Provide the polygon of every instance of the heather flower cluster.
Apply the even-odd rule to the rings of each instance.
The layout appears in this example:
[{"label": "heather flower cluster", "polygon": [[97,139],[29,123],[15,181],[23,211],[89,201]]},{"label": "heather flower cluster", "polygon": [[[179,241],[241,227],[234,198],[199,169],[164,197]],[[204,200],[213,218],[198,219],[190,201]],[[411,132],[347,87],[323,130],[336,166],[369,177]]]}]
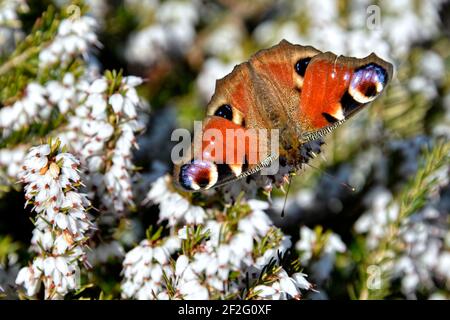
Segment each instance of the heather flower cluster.
[{"label": "heather flower cluster", "polygon": [[[65,114],[77,101],[75,86],[76,76],[69,71],[59,77],[53,78],[47,82],[31,80],[23,90],[22,94],[13,98],[10,103],[4,103],[0,113],[0,131],[3,139],[20,130],[26,130],[35,123],[50,121],[58,113]],[[94,19],[86,16],[64,19],[60,23],[55,37],[46,43],[38,55],[38,67],[37,74],[51,72],[50,68],[54,68],[53,72],[65,68],[79,58],[87,60],[91,46],[99,45],[95,31],[96,24]],[[29,53],[25,51],[22,55]]]},{"label": "heather flower cluster", "polygon": [[78,192],[78,188],[81,183],[78,170],[79,162],[73,155],[64,151],[60,144],[59,140],[31,148],[25,159],[24,164],[20,173],[21,182],[25,184],[25,193],[26,203],[32,205],[36,215],[34,222],[35,226],[31,243],[31,250],[37,255],[29,264],[21,269],[17,276],[16,283],[24,287],[27,296],[34,296],[38,294],[41,285],[45,286],[45,299],[61,299],[69,292],[79,288],[80,266],[84,266],[86,255],[86,242],[90,233],[95,227],[91,217],[85,210],[90,205],[86,195]]},{"label": "heather flower cluster", "polygon": [[49,68],[56,64],[62,64],[64,65],[72,61],[73,56],[79,56],[80,55],[87,59],[90,47],[99,44],[97,37],[94,31],[96,24],[94,17],[84,16],[65,19],[59,25],[57,33],[52,42],[41,51],[39,55],[39,67],[43,69],[45,68]]},{"label": "heather flower cluster", "polygon": [[[367,233],[367,242],[368,250],[377,250],[389,238],[391,249],[383,252],[383,256],[390,257],[380,264],[380,268],[394,280],[401,280],[401,291],[409,298],[416,298],[419,291],[435,291],[438,286],[446,286],[450,279],[449,267],[448,226],[447,218],[448,212],[444,211],[440,202],[446,187],[449,183],[448,166],[438,166],[430,174],[425,182],[428,186],[426,196],[429,200],[428,204],[419,210],[413,212],[401,221],[402,209],[402,204],[395,202],[390,191],[382,187],[375,189],[364,199],[368,206],[368,210],[356,221],[355,228],[358,233]],[[396,239],[391,239],[393,231],[397,235]]]},{"label": "heather flower cluster", "polygon": [[27,149],[23,144],[12,149],[0,149],[0,168],[4,170],[0,170],[0,181],[2,181],[2,185],[9,186],[14,184],[17,180],[17,178],[21,169],[23,158],[24,160]]},{"label": "heather flower cluster", "polygon": [[[450,299],[449,195],[450,143],[449,22],[449,1],[332,1],[247,1],[125,0],[116,5],[104,0],[46,1],[46,7],[21,0],[0,0],[0,299],[374,299]],[[303,161],[297,168],[281,163],[277,175],[256,174],[205,193],[185,193],[175,188],[171,174],[172,131],[177,128],[192,128],[192,121],[204,119],[205,107],[214,92],[217,81],[258,51],[284,40],[341,55],[363,57],[373,52],[395,65],[394,77],[380,99],[328,135],[304,144],[297,150]]]},{"label": "heather flower cluster", "polygon": [[311,270],[311,276],[314,278],[316,285],[321,284],[327,280],[330,276],[335,264],[337,255],[346,252],[347,249],[340,236],[329,231],[324,233],[320,227],[313,230],[303,225],[300,229],[300,240],[295,245],[295,249],[299,252],[300,258],[300,262]]},{"label": "heather flower cluster", "polygon": [[[125,54],[128,60],[133,63],[138,63],[142,65],[151,65],[156,63],[170,52],[172,54],[184,55],[193,43],[195,39],[195,26],[199,18],[199,3],[196,1],[158,1],[144,2],[131,0],[124,3],[129,7],[134,9],[141,17],[145,21],[147,17],[154,15],[156,19],[153,24],[147,25],[131,34],[126,47]],[[153,21],[149,19],[146,21]]]}]

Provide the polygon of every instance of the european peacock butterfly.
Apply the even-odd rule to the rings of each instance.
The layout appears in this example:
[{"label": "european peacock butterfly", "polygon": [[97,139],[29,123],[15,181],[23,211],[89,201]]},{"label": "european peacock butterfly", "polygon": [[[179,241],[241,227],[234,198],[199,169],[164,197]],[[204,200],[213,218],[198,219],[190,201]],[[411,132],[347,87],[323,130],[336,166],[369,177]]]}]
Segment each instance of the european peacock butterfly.
[{"label": "european peacock butterfly", "polygon": [[[207,116],[203,123],[203,135],[193,143],[193,151],[179,164],[175,165],[174,180],[178,186],[187,191],[199,191],[216,187],[252,174],[267,166],[276,159],[280,158],[294,167],[302,161],[298,151],[305,143],[319,138],[337,127],[378,97],[392,78],[393,65],[381,59],[373,53],[364,59],[338,56],[330,52],[322,52],[310,46],[294,45],[284,40],[276,46],[260,51],[251,57],[249,61],[237,65],[230,74],[216,82],[215,92],[207,107]],[[276,153],[272,147],[273,136],[248,134],[254,131],[277,131]],[[206,139],[205,132],[215,132]],[[245,134],[227,135],[231,131]]]}]

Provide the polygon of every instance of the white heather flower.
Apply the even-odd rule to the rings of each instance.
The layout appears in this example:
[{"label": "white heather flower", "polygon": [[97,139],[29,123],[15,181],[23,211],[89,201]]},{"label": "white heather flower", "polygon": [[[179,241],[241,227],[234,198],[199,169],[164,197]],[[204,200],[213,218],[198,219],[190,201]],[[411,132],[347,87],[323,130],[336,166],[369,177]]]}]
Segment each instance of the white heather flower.
[{"label": "white heather flower", "polygon": [[[262,268],[269,263],[272,258],[276,257],[278,261],[278,254],[286,252],[287,250],[291,248],[292,244],[291,239],[290,241],[290,236],[285,236],[283,235],[280,240],[277,246],[271,248],[266,250],[263,255],[257,258],[255,262],[255,266],[259,268]],[[271,231],[273,231],[277,230],[272,227]]]},{"label": "white heather flower", "polygon": [[217,56],[226,56],[231,58],[235,60],[241,59],[242,61],[243,55],[241,44],[245,33],[241,25],[235,22],[235,20],[231,20],[220,25],[210,34],[208,36],[205,42],[205,51],[212,55]]},{"label": "white heather flower", "polygon": [[103,242],[88,252],[88,260],[91,265],[99,265],[106,262],[111,259],[119,258],[123,258],[125,254],[122,244],[115,240],[108,242]]},{"label": "white heather flower", "polygon": [[[177,238],[172,236],[167,239],[178,239],[177,247],[170,246],[179,252],[174,265],[167,266],[167,256],[162,255],[162,259],[159,263],[166,272],[166,277],[173,287],[174,292],[168,293],[166,282],[157,283],[150,280],[152,285],[131,279],[143,278],[130,273],[131,267],[146,256],[146,251],[156,264],[158,259],[156,254],[157,246],[151,250],[142,244],[131,251],[127,255],[128,259],[124,265],[124,281],[122,285],[124,296],[140,299],[144,297],[154,299],[164,298],[179,299],[207,299],[229,295],[239,296],[244,288],[246,274],[250,274],[254,282],[270,260],[278,260],[279,254],[283,254],[290,246],[290,240],[274,227],[264,211],[268,206],[267,202],[251,200],[234,227],[229,230],[229,223],[222,212],[217,212],[213,209],[207,213],[202,208],[194,206],[186,199],[172,189],[170,185],[170,177],[164,176],[156,180],[149,192],[145,201],[160,204],[160,219],[168,219],[172,234],[177,234]],[[277,289],[277,298],[299,297],[300,290],[310,290],[310,287],[300,274],[291,279],[286,273],[282,282],[282,288]],[[191,237],[204,237],[197,245],[189,255],[180,252],[180,242],[192,243]],[[204,212],[203,222],[188,221],[185,216],[200,209]],[[257,245],[264,237],[267,247],[261,248],[265,251],[255,253]],[[150,274],[154,266],[147,265],[135,272]],[[237,275],[237,279],[230,280],[230,274]],[[291,291],[292,295],[286,294],[283,290]],[[162,240],[167,246],[170,240]],[[200,234],[195,228],[201,228]],[[216,214],[223,218],[217,219]],[[167,217],[167,211],[172,215]]]},{"label": "white heather flower", "polygon": [[196,84],[204,101],[208,101],[212,96],[214,92],[215,88],[215,83],[216,79],[219,79],[231,72],[233,68],[237,63],[233,62],[225,63],[218,59],[214,58],[209,58],[211,59],[206,60],[202,67],[202,69],[197,77]]},{"label": "white heather flower", "polygon": [[5,56],[14,50],[17,44],[25,35],[22,29],[22,25],[21,21],[19,17],[19,13],[25,13],[29,11],[29,8],[27,4],[24,0],[11,0],[7,1],[0,1],[0,55]]},{"label": "white heather flower", "polygon": [[450,252],[443,252],[439,257],[437,263],[436,269],[437,273],[444,277],[447,281],[450,281]]},{"label": "white heather flower", "polygon": [[359,233],[369,232],[368,239],[368,243],[369,247],[375,247],[380,239],[385,235],[387,231],[385,225],[396,220],[398,213],[398,205],[395,204],[389,205],[392,200],[392,194],[383,187],[377,187],[370,191],[365,197],[364,202],[370,206],[368,210],[359,218],[355,224],[355,230]]},{"label": "white heather flower", "polygon": [[92,94],[104,93],[106,90],[108,86],[108,84],[105,78],[101,78],[94,80],[88,89],[88,92]]},{"label": "white heather flower", "polygon": [[36,258],[33,262],[32,266],[22,268],[19,272],[16,279],[16,284],[24,286],[26,290],[27,296],[34,296],[39,292],[41,285],[42,265],[40,269],[39,266],[42,259]]},{"label": "white heather flower", "polygon": [[2,184],[7,185],[14,184],[18,180],[18,176],[21,169],[26,152],[28,148],[24,145],[20,145],[14,148],[10,148],[0,149],[0,180]]},{"label": "white heather flower", "polygon": [[306,279],[307,275],[303,273],[300,272],[293,274],[291,277],[298,288],[304,290],[308,290],[312,289],[312,285]]},{"label": "white heather flower", "polygon": [[78,171],[79,161],[69,153],[61,152],[59,140],[49,145],[43,145],[31,148],[25,158],[19,180],[25,184],[25,196],[28,202],[32,202],[37,215],[33,235],[31,249],[39,255],[28,266],[21,269],[15,282],[25,287],[28,296],[33,296],[38,293],[41,283],[45,286],[45,299],[60,299],[70,291],[79,288],[78,282],[80,265],[86,259],[85,244],[88,233],[94,226],[89,215],[83,209],[90,204],[85,195],[78,193],[76,189],[80,181]]},{"label": "white heather flower", "polygon": [[[141,102],[134,87],[142,83],[142,79],[130,75],[130,77],[122,77],[116,92],[109,95],[106,91],[109,85],[107,77],[95,78],[90,81],[79,81],[77,87],[78,92],[77,97],[82,104],[76,108],[75,116],[70,116],[68,130],[64,133],[66,138],[74,150],[79,150],[79,156],[84,166],[90,171],[85,182],[89,190],[100,196],[101,204],[100,210],[121,214],[134,205],[133,198],[132,181],[134,174],[134,167],[132,161],[133,148],[138,148],[135,135],[144,128],[143,118],[138,111],[141,107]],[[115,117],[111,118],[114,113]]]},{"label": "white heather flower", "polygon": [[[51,80],[42,85],[31,81],[25,88],[23,97],[10,105],[7,105],[0,109],[0,132],[3,137],[8,137],[12,133],[28,126],[34,123],[46,122],[50,120],[50,116],[58,111],[61,114],[67,114],[69,110],[73,110],[77,113],[83,112],[83,108],[79,104],[85,98],[80,91],[83,80],[76,79],[74,75],[69,72],[64,75],[62,80]],[[69,127],[75,126],[71,119]],[[101,105],[95,104],[96,108],[101,108]],[[106,101],[103,106],[106,108]]]},{"label": "white heather flower", "polygon": [[187,226],[185,226],[181,228],[178,231],[178,237],[182,240],[186,240],[188,237],[187,230]]},{"label": "white heather flower", "polygon": [[300,293],[297,287],[294,282],[287,274],[284,270],[281,270],[278,276],[280,277],[279,280],[279,290],[286,293],[292,297],[297,298],[295,297],[299,297]]},{"label": "white heather flower", "polygon": [[[401,285],[401,291],[408,299],[415,299],[419,291],[425,290],[430,293],[434,291],[440,286],[448,287],[449,280],[448,275],[445,271],[448,252],[448,244],[446,238],[448,233],[446,224],[447,212],[440,202],[440,197],[445,194],[444,190],[448,184],[448,166],[444,165],[429,176],[433,182],[432,189],[427,194],[427,204],[421,209],[402,219],[399,224],[396,237],[389,241],[395,241],[391,246],[397,250],[383,250],[384,254],[382,267],[383,271],[388,277],[387,281],[399,280]],[[365,234],[367,250],[378,249],[380,242],[390,235],[389,230],[398,223],[399,204],[393,200],[391,193],[383,187],[375,187],[366,197],[364,203],[368,206],[366,210],[355,224],[355,229],[358,233]],[[409,176],[417,170],[417,159],[420,149],[415,147],[416,141],[409,143],[397,141],[392,149],[401,151],[407,162],[412,162],[412,166],[400,164],[400,171]]]},{"label": "white heather flower", "polygon": [[445,63],[443,59],[440,55],[433,51],[430,50],[425,52],[422,58],[420,65],[422,69],[424,76],[433,80],[440,81],[445,75]]},{"label": "white heather flower", "polygon": [[55,105],[57,105],[61,113],[66,113],[73,104],[76,103],[76,89],[74,85],[75,83],[75,76],[71,73],[66,73],[63,78],[62,82],[55,81],[51,81],[46,84],[46,89],[48,93],[50,102],[51,102]]},{"label": "white heather flower", "polygon": [[277,294],[278,294],[277,290],[273,287],[268,285],[257,285],[254,289],[258,296],[264,299],[270,299],[276,295]]},{"label": "white heather flower", "polygon": [[239,221],[238,226],[239,230],[246,234],[263,236],[267,233],[271,226],[271,222],[270,219],[264,211],[261,211],[268,208],[268,203],[266,202],[255,200],[249,200],[249,205],[253,210],[249,215]]},{"label": "white heather flower", "polygon": [[9,135],[12,131],[21,129],[23,127],[39,120],[46,120],[50,114],[50,107],[46,101],[46,97],[47,93],[44,87],[36,83],[32,82],[27,85],[24,93],[24,97],[20,100],[15,101],[13,105],[6,106],[0,109],[0,129],[4,137]]},{"label": "white heather flower", "polygon": [[288,275],[284,269],[280,269],[277,273],[271,276],[276,280],[271,283],[264,285],[258,285],[253,288],[253,292],[255,292],[257,297],[261,299],[273,300],[286,299],[300,299],[302,295],[302,290],[307,291],[312,289],[312,285],[306,280],[306,275],[302,273],[295,273],[291,276]]},{"label": "white heather flower", "polygon": [[[249,199],[256,197],[257,190],[261,188],[268,193],[272,191],[273,187],[281,187],[289,182],[289,174],[300,171],[300,168],[288,164],[284,165],[280,164],[278,172],[274,176],[269,176],[261,172],[250,176],[246,179],[241,179],[233,183],[227,184],[220,188],[226,202],[234,202],[243,190],[246,196]],[[302,166],[318,155],[321,151],[321,145],[324,143],[322,139],[318,139],[309,142],[302,145],[300,152],[302,159],[300,166]]]},{"label": "white heather flower", "polygon": [[298,242],[296,244],[296,250],[297,250],[301,252],[301,256],[300,257],[303,263],[308,263],[311,258],[312,258],[312,251],[313,247],[315,244],[316,240],[316,236],[314,232],[314,231],[309,228],[302,226],[300,229],[300,238]]},{"label": "white heather flower", "polygon": [[[346,247],[339,236],[337,234],[331,233],[319,239],[316,232],[303,225],[300,229],[300,239],[296,244],[295,248],[299,253],[300,262],[304,265],[309,265],[310,270],[313,270],[311,275],[316,282],[320,283],[327,279],[333,269],[337,253],[342,253],[346,251]],[[313,257],[313,253],[319,241],[324,241],[322,244],[322,250]]]}]

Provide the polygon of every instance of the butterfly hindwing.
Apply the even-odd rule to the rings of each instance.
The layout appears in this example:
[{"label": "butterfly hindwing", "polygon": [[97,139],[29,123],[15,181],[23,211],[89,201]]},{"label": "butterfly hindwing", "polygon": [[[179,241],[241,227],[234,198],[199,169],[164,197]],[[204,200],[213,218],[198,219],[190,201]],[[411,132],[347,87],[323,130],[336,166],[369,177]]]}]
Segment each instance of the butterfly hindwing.
[{"label": "butterfly hindwing", "polygon": [[[174,175],[175,180],[182,189],[189,191],[201,191],[222,185],[257,172],[279,156],[289,159],[295,164],[302,144],[319,137],[335,128],[379,96],[391,78],[393,69],[392,65],[373,54],[363,59],[351,58],[335,55],[329,52],[324,53],[310,46],[293,45],[283,39],[277,46],[257,52],[249,61],[236,66],[230,74],[216,82],[215,92],[207,108],[207,117],[204,121],[202,135],[194,138],[192,155],[182,163],[175,166]],[[279,130],[279,148],[276,153],[271,148],[273,140],[270,133],[274,128]]]}]

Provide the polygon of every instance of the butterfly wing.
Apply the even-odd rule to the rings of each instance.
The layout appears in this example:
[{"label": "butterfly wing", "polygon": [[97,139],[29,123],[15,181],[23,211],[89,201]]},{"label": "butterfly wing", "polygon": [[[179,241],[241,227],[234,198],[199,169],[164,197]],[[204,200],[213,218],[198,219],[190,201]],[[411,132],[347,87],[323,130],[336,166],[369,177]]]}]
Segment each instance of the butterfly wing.
[{"label": "butterfly wing", "polygon": [[[392,76],[392,65],[373,54],[363,59],[338,57],[331,53],[323,53],[309,46],[294,45],[284,40],[277,45],[259,52],[248,61],[236,66],[230,74],[216,82],[216,89],[207,109],[207,117],[203,123],[202,135],[193,144],[193,153],[182,163],[175,166],[174,177],[178,186],[187,191],[199,191],[219,186],[252,174],[269,165],[279,155],[278,151],[295,150],[304,142],[316,139],[339,125],[379,96]],[[266,131],[270,129],[279,129],[280,149],[273,152],[271,135]],[[235,133],[229,137],[228,132]]]},{"label": "butterfly wing", "polygon": [[314,140],[340,125],[375,100],[384,90],[388,82],[392,79],[393,65],[381,59],[374,54],[362,59],[337,56],[332,53],[328,52],[317,55],[311,59],[304,71],[303,85],[296,111],[292,113],[292,117],[296,120],[300,127],[301,134],[300,139],[304,141]]}]

